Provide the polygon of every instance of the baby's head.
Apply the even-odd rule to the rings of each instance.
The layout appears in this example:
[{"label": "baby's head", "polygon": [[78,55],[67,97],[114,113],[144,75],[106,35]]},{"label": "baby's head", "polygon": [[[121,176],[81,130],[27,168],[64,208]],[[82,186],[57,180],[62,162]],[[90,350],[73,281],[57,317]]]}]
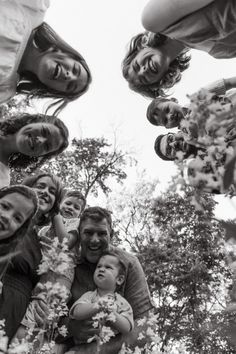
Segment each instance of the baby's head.
[{"label": "baby's head", "polygon": [[61,215],[65,218],[79,218],[85,207],[86,203],[85,197],[82,194],[82,193],[77,190],[66,190],[62,198],[62,200],[60,204],[60,211]]},{"label": "baby's head", "polygon": [[148,119],[153,125],[160,126],[164,126],[167,128],[171,128],[178,127],[180,123],[180,121],[184,118],[185,108],[181,107],[178,103],[177,99],[173,98],[169,99],[165,98],[156,98],[152,100],[147,109],[147,113],[146,114]]},{"label": "baby's head", "polygon": [[108,251],[108,252],[103,253],[98,262],[94,274],[94,281],[96,285],[99,289],[106,290],[110,292],[115,292],[123,283],[125,279],[126,268],[124,264],[121,260],[117,254]]}]

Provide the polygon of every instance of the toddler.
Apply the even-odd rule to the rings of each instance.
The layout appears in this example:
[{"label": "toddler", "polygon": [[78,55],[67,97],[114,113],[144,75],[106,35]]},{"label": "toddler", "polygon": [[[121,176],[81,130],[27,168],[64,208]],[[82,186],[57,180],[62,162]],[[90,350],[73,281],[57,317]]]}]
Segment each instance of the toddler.
[{"label": "toddler", "polygon": [[[94,274],[94,282],[97,288],[93,291],[89,291],[83,294],[72,306],[70,310],[70,318],[78,320],[83,320],[90,319],[101,311],[105,313],[105,323],[111,327],[115,334],[120,333],[127,333],[132,330],[134,325],[133,320],[133,312],[131,307],[127,300],[120,295],[117,290],[123,283],[125,279],[125,267],[123,263],[115,253],[109,252],[105,252],[98,261]],[[80,342],[75,344],[81,344]]]}]

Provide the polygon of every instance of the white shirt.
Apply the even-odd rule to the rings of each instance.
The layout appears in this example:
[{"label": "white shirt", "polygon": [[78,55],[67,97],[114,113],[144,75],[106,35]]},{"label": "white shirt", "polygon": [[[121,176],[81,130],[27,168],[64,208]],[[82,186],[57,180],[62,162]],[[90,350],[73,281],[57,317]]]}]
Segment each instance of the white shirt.
[{"label": "white shirt", "polygon": [[0,77],[0,103],[5,102],[14,96],[16,92],[16,88],[19,78],[17,71],[27,44],[33,29],[40,25],[43,21],[46,11],[49,6],[49,0],[0,0]]}]

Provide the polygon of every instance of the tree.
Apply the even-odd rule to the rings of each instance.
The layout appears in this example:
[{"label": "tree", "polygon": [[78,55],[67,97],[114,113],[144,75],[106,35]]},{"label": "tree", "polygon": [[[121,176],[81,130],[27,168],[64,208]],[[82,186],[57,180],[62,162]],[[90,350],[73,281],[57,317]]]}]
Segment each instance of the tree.
[{"label": "tree", "polygon": [[157,302],[158,324],[158,331],[163,341],[163,346],[172,341],[182,340],[192,353],[234,353],[224,330],[231,317],[224,313],[227,289],[231,281],[231,275],[225,263],[225,256],[222,243],[223,230],[219,226],[213,217],[215,202],[210,195],[202,196],[201,205],[204,205],[204,211],[196,209],[192,202],[192,190],[187,188],[182,196],[175,193],[167,193],[156,200],[152,210],[154,223],[159,227],[160,235],[156,242],[145,246],[140,254],[140,259],[143,264],[152,293]]},{"label": "tree", "polygon": [[[126,163],[128,156],[132,161],[134,160],[125,153],[112,146],[103,138],[88,138],[86,139],[73,139],[72,143],[68,149],[56,157],[52,159],[43,165],[40,170],[57,175],[61,180],[65,187],[70,188],[78,189],[83,193],[86,198],[90,194],[97,196],[100,190],[106,195],[111,191],[110,185],[114,180],[119,183],[122,183],[127,176],[125,171]],[[11,171],[11,184],[19,183],[28,175],[27,169],[23,171]]]},{"label": "tree", "polygon": [[152,296],[156,304],[156,313],[157,317],[156,330],[161,339],[162,349],[167,345],[178,343],[184,343],[190,353],[231,353],[235,352],[227,336],[227,330],[231,324],[231,316],[224,312],[229,287],[232,283],[231,274],[225,262],[225,254],[223,246],[223,231],[219,224],[214,218],[214,211],[215,203],[210,194],[198,196],[200,203],[205,209],[196,209],[193,203],[193,190],[185,186],[180,194],[169,191],[156,198],[153,192],[155,187],[151,188],[151,183],[143,181],[143,185],[135,188],[133,193],[129,196],[122,194],[123,201],[119,203],[121,225],[119,229],[122,242],[128,242],[132,251],[136,252],[144,269]]},{"label": "tree", "polygon": [[139,253],[139,252],[144,244],[151,244],[158,230],[153,221],[152,220],[151,214],[153,198],[158,180],[148,181],[144,170],[130,189],[130,187],[124,186],[118,194],[117,191],[109,196],[108,206],[113,212],[113,219],[115,227],[117,231],[115,234],[117,243],[121,243],[129,248],[133,252]]}]

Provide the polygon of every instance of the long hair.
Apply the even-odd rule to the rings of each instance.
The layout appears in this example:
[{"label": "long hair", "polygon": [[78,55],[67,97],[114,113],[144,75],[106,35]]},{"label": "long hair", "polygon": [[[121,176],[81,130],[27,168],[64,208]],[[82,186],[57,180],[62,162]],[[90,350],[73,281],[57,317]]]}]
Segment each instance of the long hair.
[{"label": "long hair", "polygon": [[88,77],[87,82],[85,86],[81,91],[75,93],[71,93],[61,92],[54,89],[48,87],[41,82],[37,77],[37,76],[29,72],[25,72],[21,74],[20,81],[17,87],[17,93],[22,93],[26,94],[31,98],[51,98],[56,100],[48,106],[47,111],[51,108],[55,107],[54,115],[57,115],[69,102],[74,100],[78,98],[84,94],[88,89],[89,85],[92,80],[91,72],[85,60],[81,54],[74,49],[61,38],[47,23],[43,22],[42,24],[35,29],[32,33],[31,39],[36,47],[42,52],[46,52],[50,49],[59,50],[66,54],[70,57],[77,61],[82,65],[86,72]]},{"label": "long hair", "polygon": [[167,97],[167,92],[169,88],[173,87],[182,77],[181,73],[188,68],[191,57],[188,54],[188,48],[185,49],[171,62],[167,71],[163,76],[162,79],[154,83],[143,85],[145,84],[136,85],[130,81],[128,73],[131,63],[141,49],[148,47],[155,48],[160,48],[166,41],[169,38],[159,33],[152,33],[147,31],[137,35],[132,38],[130,42],[128,51],[122,63],[122,72],[124,77],[129,83],[129,87],[136,92],[141,94],[146,97],[153,98],[160,96]]},{"label": "long hair", "polygon": [[28,186],[29,187],[34,188],[37,181],[41,178],[46,177],[50,177],[56,187],[55,196],[55,201],[53,206],[49,212],[47,212],[47,215],[41,215],[41,216],[37,221],[37,225],[39,226],[43,226],[47,224],[51,221],[52,216],[59,213],[60,204],[62,195],[63,188],[60,179],[56,176],[50,173],[42,172],[40,172],[33,176],[27,177],[23,180],[22,185]]},{"label": "long hair", "polygon": [[0,199],[5,196],[9,194],[16,193],[23,195],[23,196],[32,201],[33,205],[30,214],[23,224],[14,234],[14,235],[6,239],[1,241],[1,246],[3,246],[3,249],[1,252],[1,256],[3,255],[3,251],[8,253],[13,251],[18,243],[21,241],[26,234],[29,229],[32,225],[34,221],[34,218],[37,213],[38,209],[38,199],[37,195],[34,190],[26,186],[20,185],[13,185],[9,187],[0,188]]},{"label": "long hair", "polygon": [[69,143],[68,140],[69,133],[67,128],[63,122],[58,118],[54,116],[50,116],[41,114],[27,114],[18,115],[14,117],[0,121],[0,131],[3,136],[11,135],[16,133],[23,127],[29,124],[34,123],[47,123],[55,125],[59,130],[63,141],[60,147],[56,150],[39,157],[28,156],[24,154],[20,153],[13,153],[10,157],[8,163],[9,167],[20,170],[29,167],[31,172],[36,169],[40,167],[44,162],[59,154],[66,149]]}]

